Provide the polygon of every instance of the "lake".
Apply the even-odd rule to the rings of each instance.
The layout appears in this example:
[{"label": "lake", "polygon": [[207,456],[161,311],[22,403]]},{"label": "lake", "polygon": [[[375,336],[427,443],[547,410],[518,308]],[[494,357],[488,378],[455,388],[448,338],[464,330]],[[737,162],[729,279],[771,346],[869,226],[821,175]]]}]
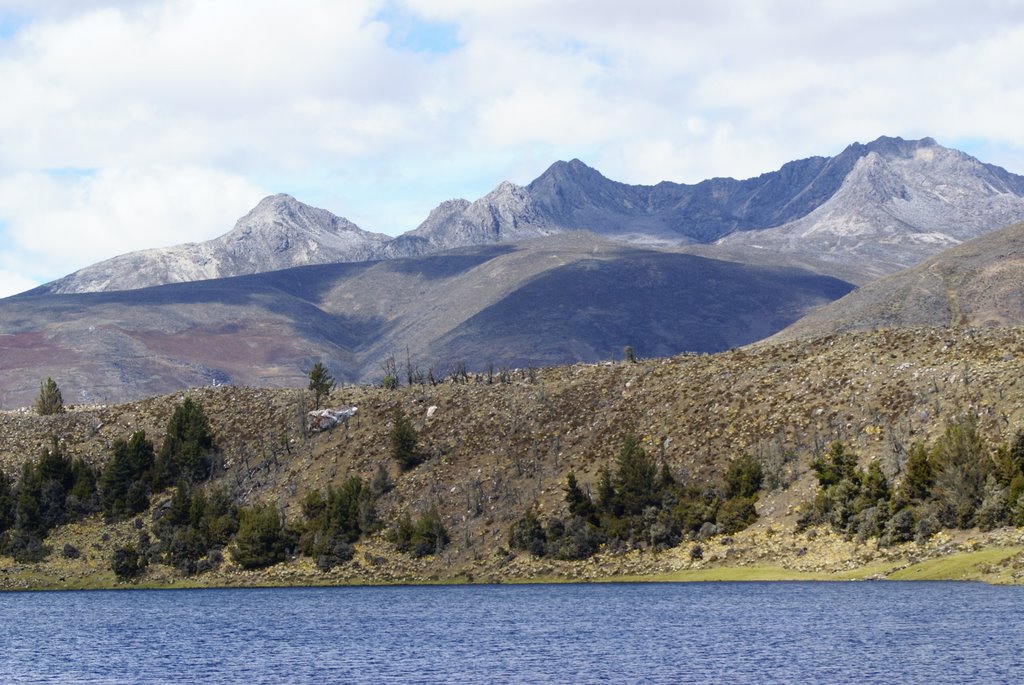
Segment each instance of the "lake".
[{"label": "lake", "polygon": [[1024,675],[1024,589],[964,583],[861,582],[857,583],[731,583],[472,586],[0,593],[0,683],[323,683],[368,682],[539,683],[1020,683]]}]

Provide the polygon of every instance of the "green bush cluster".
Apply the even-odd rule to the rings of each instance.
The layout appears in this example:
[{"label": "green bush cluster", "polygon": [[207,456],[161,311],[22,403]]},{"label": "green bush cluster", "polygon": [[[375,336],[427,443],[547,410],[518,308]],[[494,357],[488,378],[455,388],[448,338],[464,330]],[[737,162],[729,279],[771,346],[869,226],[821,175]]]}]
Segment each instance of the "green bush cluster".
[{"label": "green bush cluster", "polygon": [[111,457],[103,471],[100,481],[100,501],[105,517],[108,521],[120,520],[149,508],[153,477],[153,470],[155,453],[153,443],[147,439],[144,431],[136,431],[127,442],[120,438],[113,443]]},{"label": "green bush cluster", "polygon": [[435,505],[428,510],[421,513],[414,522],[408,512],[403,514],[389,533],[389,538],[399,551],[410,554],[417,558],[438,553],[450,542],[450,536],[439,515]]},{"label": "green bush cluster", "polygon": [[232,560],[243,568],[249,569],[266,567],[285,560],[292,536],[285,526],[281,515],[273,506],[264,504],[239,510],[239,526],[231,551]]},{"label": "green bush cluster", "polygon": [[[304,499],[302,508],[305,521],[299,540],[299,550],[304,554],[314,558],[319,569],[326,571],[350,560],[354,553],[352,544],[362,536],[375,530],[377,526],[376,501],[381,492],[370,486],[360,476],[351,476],[345,480],[339,488],[328,487],[325,495],[318,490],[311,492]],[[382,482],[379,471],[373,482],[380,488],[387,487],[388,483],[385,477]]]},{"label": "green bush cluster", "polygon": [[239,529],[242,513],[229,495],[222,489],[216,488],[206,493],[183,480],[179,483],[167,504],[155,512],[153,530],[159,539],[148,551],[150,560],[168,564],[187,574],[201,573],[215,567],[220,556],[212,553],[219,552],[225,548]]},{"label": "green bush cluster", "polygon": [[147,561],[144,555],[133,545],[127,545],[116,548],[112,556],[111,563],[112,569],[119,580],[130,580],[135,578],[143,573],[147,565]]},{"label": "green bush cluster", "polygon": [[175,484],[182,479],[194,484],[204,481],[210,477],[216,448],[209,421],[201,405],[186,397],[175,409],[168,423],[166,434],[159,453],[155,458],[152,481],[154,489],[158,491]]},{"label": "green bush cluster", "polygon": [[902,477],[895,488],[891,487],[877,463],[872,463],[866,471],[857,467],[857,458],[841,443],[834,443],[827,454],[811,463],[820,483],[812,509],[800,521],[801,525],[827,524],[837,531],[862,538],[877,537],[883,546],[917,539],[921,543],[943,528],[979,528],[988,530],[1005,525],[1024,525],[1024,432],[1018,432],[1011,443],[989,450],[980,437],[976,417],[969,416],[948,422],[943,433],[930,447],[918,442],[911,447]]},{"label": "green bush cluster", "polygon": [[96,471],[81,459],[73,459],[67,455],[58,441],[54,438],[49,449],[44,449],[38,459],[24,464],[16,488],[5,474],[0,474],[0,551],[22,562],[40,561],[49,553],[42,543],[50,530],[59,525],[80,519],[98,509]]},{"label": "green bush cluster", "polygon": [[560,559],[582,559],[593,555],[604,542],[617,547],[647,545],[655,549],[675,546],[685,538],[741,530],[757,519],[755,504],[763,479],[760,464],[747,454],[732,462],[726,472],[724,488],[718,489],[678,483],[664,464],[660,468],[647,454],[636,437],[627,434],[617,458],[614,472],[605,466],[599,473],[596,501],[580,487],[573,472],[568,475],[564,491],[568,514],[567,519],[553,518],[544,525],[531,510],[511,526],[509,542],[511,548]]}]

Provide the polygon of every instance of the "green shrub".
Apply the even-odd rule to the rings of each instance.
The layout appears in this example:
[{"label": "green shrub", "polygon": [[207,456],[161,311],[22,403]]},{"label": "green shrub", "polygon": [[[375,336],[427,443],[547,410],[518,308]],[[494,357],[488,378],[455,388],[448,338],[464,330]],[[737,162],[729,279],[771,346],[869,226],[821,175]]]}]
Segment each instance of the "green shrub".
[{"label": "green shrub", "polygon": [[390,536],[393,543],[399,551],[408,553],[417,558],[438,553],[447,545],[450,540],[449,534],[442,521],[436,508],[432,506],[429,510],[422,513],[414,523],[406,512],[398,521]]},{"label": "green shrub", "polygon": [[730,498],[737,497],[749,498],[755,496],[761,489],[764,477],[761,464],[752,455],[745,454],[730,463],[724,477],[726,485],[726,496]]},{"label": "green shrub", "polygon": [[545,556],[546,550],[547,536],[539,519],[533,511],[529,510],[519,519],[511,525],[509,537],[509,547],[514,550],[526,551],[535,556]]},{"label": "green shrub", "polygon": [[115,574],[119,580],[128,580],[136,578],[144,572],[146,565],[146,561],[144,556],[140,554],[136,548],[131,545],[117,547],[112,555],[111,566]]},{"label": "green shrub", "polygon": [[283,561],[286,555],[287,543],[283,524],[280,516],[275,508],[269,505],[258,505],[239,510],[239,527],[230,553],[234,562],[245,569],[260,568],[272,565]]},{"label": "green shrub", "polygon": [[719,532],[726,533],[734,533],[744,529],[757,520],[757,515],[754,497],[736,496],[723,501],[717,511],[716,524],[719,528]]}]

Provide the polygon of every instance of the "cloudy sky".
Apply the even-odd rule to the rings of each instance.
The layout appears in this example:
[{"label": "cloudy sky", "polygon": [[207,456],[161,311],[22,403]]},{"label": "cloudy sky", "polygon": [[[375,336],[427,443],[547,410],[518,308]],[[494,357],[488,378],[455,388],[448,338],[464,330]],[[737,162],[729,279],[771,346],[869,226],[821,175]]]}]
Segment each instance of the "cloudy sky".
[{"label": "cloudy sky", "polygon": [[927,137],[1024,174],[1024,3],[989,0],[823,0],[815,3],[786,0],[133,0],[0,0],[0,296],[26,289],[101,259],[136,249],[208,239],[224,233],[266,194],[284,192],[392,236],[415,227],[438,202],[455,197],[478,198],[504,179],[527,184],[555,160],[579,158],[613,179],[632,183],[693,182],[712,176],[750,177],[799,157],[836,154],[853,141],[867,142],[881,135]]}]

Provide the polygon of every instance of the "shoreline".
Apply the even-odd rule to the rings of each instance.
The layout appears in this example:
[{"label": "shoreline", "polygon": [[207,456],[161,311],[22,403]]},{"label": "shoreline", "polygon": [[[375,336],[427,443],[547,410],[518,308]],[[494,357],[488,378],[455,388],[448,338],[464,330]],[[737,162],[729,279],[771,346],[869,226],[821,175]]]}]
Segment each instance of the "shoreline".
[{"label": "shoreline", "polygon": [[[857,582],[874,581],[907,582],[979,582],[991,585],[1024,585],[1024,577],[1015,577],[1004,567],[1010,560],[1024,552],[1024,546],[994,546],[902,564],[898,561],[865,565],[838,571],[808,571],[773,565],[744,565],[681,569],[670,572],[610,575],[588,578],[554,575],[474,578],[463,573],[447,577],[392,580],[381,578],[343,579],[324,574],[319,578],[314,575],[301,575],[292,582],[284,581],[267,572],[223,574],[215,578],[191,577],[141,580],[137,582],[112,580],[107,572],[67,580],[43,575],[19,574],[24,585],[19,587],[0,586],[0,593],[25,592],[236,589],[278,589],[332,587],[415,587],[469,585],[531,585],[568,584],[776,582]],[[5,569],[5,580],[13,580]]]}]

